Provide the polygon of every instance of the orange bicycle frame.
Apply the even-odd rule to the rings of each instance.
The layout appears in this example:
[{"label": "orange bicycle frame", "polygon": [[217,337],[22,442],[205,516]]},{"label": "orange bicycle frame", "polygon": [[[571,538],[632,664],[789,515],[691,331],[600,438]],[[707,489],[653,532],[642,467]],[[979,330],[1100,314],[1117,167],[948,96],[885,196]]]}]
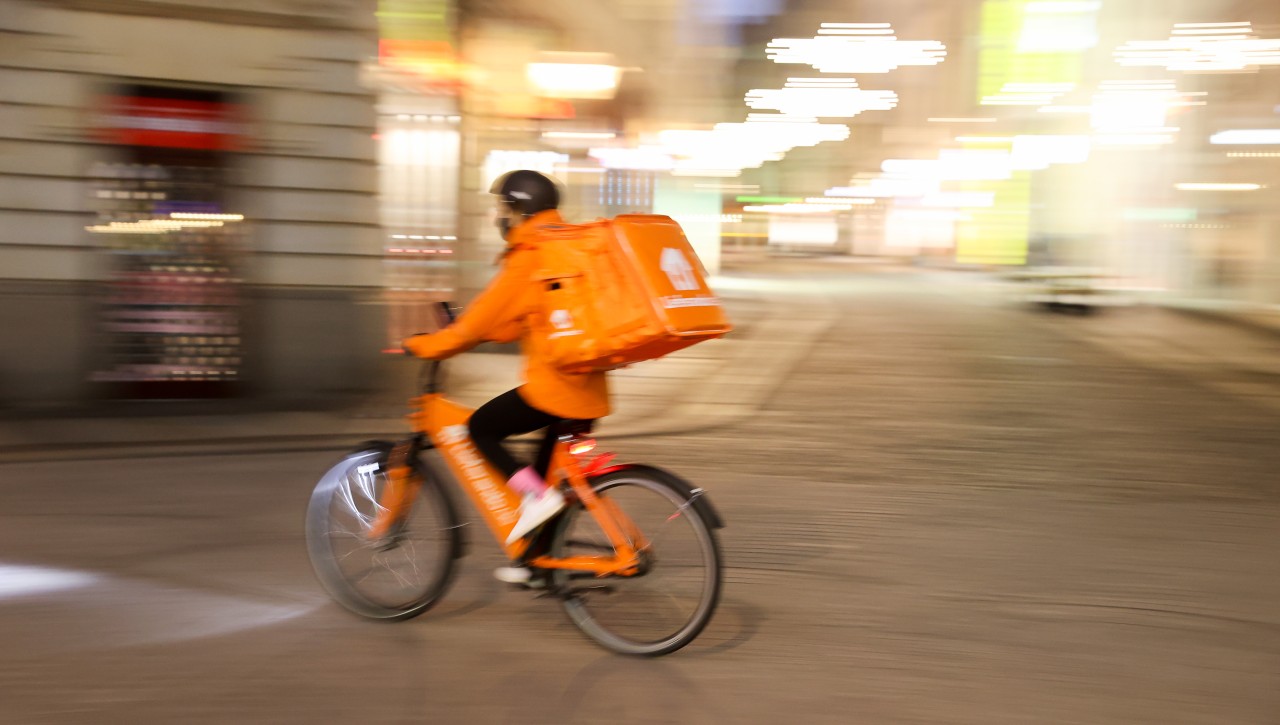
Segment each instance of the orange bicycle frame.
[{"label": "orange bicycle frame", "polygon": [[[408,416],[415,432],[426,436],[440,452],[460,486],[466,493],[509,558],[519,561],[531,545],[528,538],[504,544],[518,517],[520,498],[506,484],[504,479],[479,452],[470,438],[468,422],[473,410],[445,399],[441,393],[428,393],[414,399],[415,411]],[[636,526],[614,502],[595,492],[575,455],[570,452],[569,440],[560,440],[553,451],[547,477],[549,481],[565,480],[572,498],[576,496],[607,537],[614,550],[613,555],[557,557],[546,555],[536,557],[526,562],[532,566],[547,569],[560,569],[591,573],[598,576],[635,574],[640,564],[640,554],[649,544]],[[406,514],[421,483],[407,460],[408,451],[402,443],[394,451],[388,462],[388,484],[380,498],[380,512],[369,532],[371,537],[383,536]]]}]

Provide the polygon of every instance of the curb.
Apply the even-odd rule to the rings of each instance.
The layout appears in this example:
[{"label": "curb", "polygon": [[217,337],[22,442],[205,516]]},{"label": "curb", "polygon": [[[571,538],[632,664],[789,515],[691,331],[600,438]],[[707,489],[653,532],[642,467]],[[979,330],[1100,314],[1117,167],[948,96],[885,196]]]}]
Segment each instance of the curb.
[{"label": "curb", "polygon": [[[731,426],[756,414],[836,319],[824,304],[792,300],[762,315],[745,315],[738,334],[710,344],[720,345],[715,355],[702,354],[702,363],[710,367],[702,377],[678,378],[664,389],[661,398],[620,395],[617,399],[638,409],[605,419],[596,436],[603,441],[688,434]],[[171,440],[101,440],[94,442],[62,442],[47,434],[44,441],[0,446],[0,464],[52,462],[69,458],[89,460],[324,451],[343,452],[367,440],[404,438],[410,431],[402,416],[382,414],[398,405],[387,390],[373,393],[365,407],[348,408],[342,412],[309,412],[310,419],[287,420],[293,413],[275,410],[267,415],[280,415],[280,421],[258,419],[253,426],[263,432],[258,435],[201,435],[195,431]],[[218,422],[234,428],[238,420],[196,417],[202,422]],[[646,375],[636,375],[628,384],[619,379],[619,385],[644,385]],[[310,427],[311,433],[273,432],[272,427],[284,430]],[[480,389],[463,387],[458,391],[476,398]],[[637,368],[641,372],[657,372],[662,361],[656,361],[653,367]],[[104,417],[102,424],[109,426],[120,421]],[[673,356],[671,365],[689,361]],[[163,415],[149,420],[164,421]],[[756,301],[739,299],[738,304]]]}]

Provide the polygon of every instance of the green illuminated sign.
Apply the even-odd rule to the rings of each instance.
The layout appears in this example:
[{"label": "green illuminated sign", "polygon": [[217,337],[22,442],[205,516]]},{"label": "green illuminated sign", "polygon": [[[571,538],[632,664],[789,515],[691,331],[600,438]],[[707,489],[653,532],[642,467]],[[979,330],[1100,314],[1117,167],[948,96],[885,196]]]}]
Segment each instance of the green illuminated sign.
[{"label": "green illuminated sign", "polygon": [[[999,95],[1010,84],[1058,84],[1079,82],[1084,49],[1096,42],[1096,10],[1085,9],[1086,3],[1061,3],[1065,8],[1059,13],[1045,12],[1050,3],[1037,3],[1030,0],[986,0],[982,5],[977,100]],[[1049,31],[1054,27],[1059,28],[1058,38]],[[1029,5],[1040,6],[1029,12]]]}]

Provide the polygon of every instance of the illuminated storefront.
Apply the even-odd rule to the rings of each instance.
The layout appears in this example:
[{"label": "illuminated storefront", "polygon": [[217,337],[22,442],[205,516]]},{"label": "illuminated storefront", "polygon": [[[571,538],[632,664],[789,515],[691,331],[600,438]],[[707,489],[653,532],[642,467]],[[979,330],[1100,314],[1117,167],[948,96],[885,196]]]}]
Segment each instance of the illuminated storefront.
[{"label": "illuminated storefront", "polygon": [[224,92],[136,84],[121,86],[101,100],[96,134],[115,149],[91,171],[91,192],[98,219],[88,228],[104,252],[103,284],[96,327],[101,360],[91,378],[112,398],[185,398],[224,397],[234,393],[243,376],[244,359],[242,326],[244,246],[243,219],[229,196],[229,154],[245,145],[242,106]]},{"label": "illuminated storefront", "polygon": [[0,30],[26,39],[13,47],[3,70],[6,148],[0,174],[7,200],[0,214],[1,321],[11,344],[0,350],[0,406],[64,404],[99,398],[200,398],[236,395],[298,400],[350,391],[373,379],[381,346],[382,308],[376,304],[383,260],[377,202],[375,99],[361,83],[360,64],[377,53],[375,19],[369,10],[342,3],[310,5],[267,1],[234,12],[214,3],[136,3],[125,9],[105,0],[47,2],[11,1],[0,15]]}]

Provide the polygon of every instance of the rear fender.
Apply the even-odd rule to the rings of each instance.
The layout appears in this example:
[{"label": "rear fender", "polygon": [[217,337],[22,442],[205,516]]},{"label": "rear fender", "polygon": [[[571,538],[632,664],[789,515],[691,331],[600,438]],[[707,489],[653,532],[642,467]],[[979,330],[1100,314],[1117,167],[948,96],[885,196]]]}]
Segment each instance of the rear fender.
[{"label": "rear fender", "polygon": [[725,525],[704,489],[696,487],[674,474],[659,468],[642,464],[618,464],[603,468],[593,473],[592,480],[614,473],[636,473],[662,481],[681,493],[687,502],[691,503],[714,529],[723,529]]}]

